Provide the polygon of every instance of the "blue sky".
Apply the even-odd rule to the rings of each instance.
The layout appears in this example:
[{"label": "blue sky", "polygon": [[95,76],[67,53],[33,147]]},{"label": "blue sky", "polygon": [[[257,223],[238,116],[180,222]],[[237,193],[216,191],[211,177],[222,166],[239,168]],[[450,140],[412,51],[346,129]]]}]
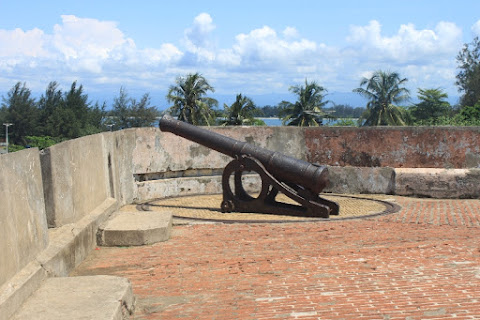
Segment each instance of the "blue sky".
[{"label": "blue sky", "polygon": [[90,96],[115,97],[122,86],[133,96],[149,92],[155,102],[162,105],[165,93],[178,76],[198,71],[205,76],[220,95],[233,96],[238,93],[254,97],[267,94],[286,94],[290,86],[300,84],[306,79],[316,81],[330,92],[351,92],[363,77],[378,69],[397,71],[409,79],[408,86],[414,96],[418,88],[442,88],[452,96],[458,94],[455,84],[456,65],[455,58],[464,43],[471,42],[476,35],[480,35],[480,0],[367,1],[282,1],[245,0],[240,2],[220,1],[63,1],[12,1],[0,0],[0,93],[6,92],[18,81],[25,82],[32,91],[42,93],[50,81],[57,81],[65,90],[76,79]]}]

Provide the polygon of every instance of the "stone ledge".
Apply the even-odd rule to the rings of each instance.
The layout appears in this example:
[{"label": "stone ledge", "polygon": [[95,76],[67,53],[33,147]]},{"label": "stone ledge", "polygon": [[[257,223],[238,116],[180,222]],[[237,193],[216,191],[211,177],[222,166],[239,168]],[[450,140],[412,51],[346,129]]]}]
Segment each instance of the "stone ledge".
[{"label": "stone ledge", "polygon": [[330,184],[323,191],[344,194],[394,194],[395,178],[395,169],[387,167],[348,167],[328,166]]},{"label": "stone ledge", "polygon": [[[350,167],[328,166],[330,182],[323,192],[346,194],[392,194],[404,196],[439,198],[480,198],[480,169],[473,168],[467,169],[404,168],[376,167]],[[137,201],[140,203],[154,199],[159,199],[177,196],[204,194],[214,194],[222,192],[221,176],[205,176],[203,177],[187,177],[155,180],[137,183]],[[244,186],[248,192],[257,192],[260,185],[259,177],[253,175],[246,175],[247,179]]]},{"label": "stone ledge", "polygon": [[39,262],[46,270],[50,276],[57,277],[66,277],[77,265],[81,263],[96,245],[96,239],[95,235],[98,228],[116,209],[118,204],[115,199],[109,198],[101,205],[79,221],[51,231],[50,243],[48,248],[41,253],[37,258]]},{"label": "stone ledge", "polygon": [[16,312],[29,296],[39,288],[44,280],[47,279],[48,275],[45,269],[36,261],[32,261],[5,284],[0,287],[0,320],[8,320]]},{"label": "stone ledge", "polygon": [[152,244],[158,242],[166,241],[170,238],[172,223],[172,213],[167,213],[151,212],[147,211],[133,212],[117,212],[107,221],[99,227],[97,235],[97,244],[103,246],[136,246]]},{"label": "stone ledge", "polygon": [[[222,192],[222,176],[209,176],[187,177],[174,178],[154,180],[136,183],[137,189],[137,196],[136,201],[140,203],[154,199],[159,198],[175,197],[180,196],[202,194],[216,194]],[[252,174],[247,174],[243,176],[245,182],[244,187],[247,192],[258,192],[260,189],[260,176]]]},{"label": "stone ledge", "polygon": [[395,180],[395,195],[437,198],[454,199],[462,198],[466,199],[471,198],[480,198],[480,169],[445,169],[423,168],[400,168],[395,170],[396,175]]},{"label": "stone ledge", "polygon": [[[348,167],[328,166],[330,179],[330,183],[324,191],[328,192],[350,194],[393,194],[395,183],[395,169],[386,167]],[[137,183],[137,201],[141,203],[153,199],[177,196],[204,194],[215,194],[222,193],[222,177],[220,176],[203,176],[172,178],[146,181]],[[253,174],[246,174],[242,176],[244,183],[244,187],[247,192],[259,192],[261,187],[260,176]]]},{"label": "stone ledge", "polygon": [[10,320],[30,320],[34,319],[39,320],[89,319],[108,320],[119,320],[126,319],[133,314],[134,310],[135,299],[133,295],[131,283],[128,279],[112,276],[87,276],[83,277],[60,277],[47,279],[43,284],[27,301]]}]

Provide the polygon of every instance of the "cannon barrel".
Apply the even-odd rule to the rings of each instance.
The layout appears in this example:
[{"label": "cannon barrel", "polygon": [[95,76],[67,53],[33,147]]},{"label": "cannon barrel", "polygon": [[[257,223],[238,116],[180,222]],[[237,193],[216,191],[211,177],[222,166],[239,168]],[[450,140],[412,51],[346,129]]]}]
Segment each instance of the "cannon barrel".
[{"label": "cannon barrel", "polygon": [[325,166],[321,166],[287,156],[281,153],[272,151],[230,138],[208,130],[174,119],[170,116],[166,115],[159,120],[159,126],[161,131],[169,132],[207,147],[234,158],[243,155],[248,155],[253,157],[260,161],[268,172],[269,172],[279,180],[288,183],[293,183],[299,185],[315,194],[320,193],[326,186],[328,182],[328,170]]}]

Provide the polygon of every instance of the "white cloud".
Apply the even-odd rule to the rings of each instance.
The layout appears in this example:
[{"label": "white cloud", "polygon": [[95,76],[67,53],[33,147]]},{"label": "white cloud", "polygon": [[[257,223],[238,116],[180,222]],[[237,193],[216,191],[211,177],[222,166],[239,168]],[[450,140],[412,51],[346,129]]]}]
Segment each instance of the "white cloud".
[{"label": "white cloud", "polygon": [[64,56],[67,60],[72,59],[81,59],[87,57],[90,59],[105,59],[109,57],[109,53],[117,47],[121,46],[128,41],[124,36],[122,32],[117,28],[116,23],[108,21],[99,21],[95,19],[81,18],[71,15],[62,15],[62,25],[54,25],[54,33],[53,44]]},{"label": "white cloud", "polygon": [[62,16],[63,23],[54,27],[53,45],[63,56],[67,64],[75,71],[83,70],[95,73],[100,73],[106,65],[114,63],[122,65],[139,66],[149,66],[178,60],[182,54],[173,44],[162,44],[160,48],[156,49],[149,48],[141,50],[136,47],[134,40],[130,38],[126,38],[122,31],[118,29],[116,23],[108,21],[99,21],[95,19],[77,18],[79,17],[71,16]]},{"label": "white cloud", "polygon": [[396,71],[409,80],[407,85],[415,96],[417,88],[433,88],[440,87],[444,89],[451,95],[459,94],[454,86],[456,70],[455,57],[462,45],[462,30],[452,22],[439,22],[434,29],[418,29],[412,24],[401,25],[397,32],[391,36],[383,35],[381,26],[378,21],[372,21],[366,26],[351,26],[351,32],[347,40],[351,45],[344,53],[349,55],[352,61],[351,67],[355,72],[354,76],[359,80],[359,76],[379,69]]},{"label": "white cloud", "polygon": [[401,25],[397,33],[390,37],[382,35],[380,22],[373,20],[366,26],[352,26],[350,35],[347,39],[359,54],[365,59],[377,61],[391,61],[395,63],[405,63],[424,62],[435,57],[445,55],[455,54],[461,44],[461,29],[454,24],[449,22],[442,22],[438,23],[434,30],[425,29],[423,30],[417,30],[413,24],[409,24]]},{"label": "white cloud", "polygon": [[236,43],[234,44],[230,53],[237,57],[236,61],[248,68],[248,66],[258,66],[258,65],[279,67],[294,64],[304,65],[309,63],[309,57],[316,52],[318,45],[314,42],[309,40],[303,39],[292,41],[278,36],[275,30],[267,26],[253,30],[247,34],[240,34],[236,36]]},{"label": "white cloud", "polygon": [[216,60],[220,65],[228,67],[236,67],[241,65],[242,61],[242,57],[233,50],[229,48],[230,49],[224,49],[220,50],[216,58]]},{"label": "white cloud", "polygon": [[285,38],[296,38],[300,35],[299,34],[296,28],[292,27],[286,27],[283,31],[283,36],[284,34]]},{"label": "white cloud", "polygon": [[[9,73],[17,78],[22,74],[26,77],[38,77],[43,78],[49,74],[56,77],[71,77],[76,73],[76,77],[85,78],[93,76],[104,77],[102,73],[110,74],[113,79],[118,73],[128,74],[132,68],[137,72],[149,71],[153,68],[162,68],[179,61],[183,54],[174,44],[164,43],[158,48],[149,48],[141,49],[137,48],[133,39],[127,38],[114,22],[85,18],[81,18],[71,15],[62,15],[62,23],[54,25],[52,34],[45,34],[43,30],[35,29],[24,31],[20,29],[10,30],[0,30],[0,71]],[[57,78],[49,80],[61,80]]]},{"label": "white cloud", "polygon": [[39,60],[47,59],[50,55],[47,42],[48,38],[43,31],[36,28],[31,30],[25,31],[17,28],[13,30],[0,30],[0,72],[2,71],[12,73],[18,65],[24,68],[35,68]]},{"label": "white cloud", "polygon": [[476,36],[480,36],[480,20],[478,20],[472,27],[471,29]]},{"label": "white cloud", "polygon": [[25,32],[19,28],[12,30],[0,30],[0,57],[28,56],[31,57],[41,57],[46,55],[47,53],[44,47],[45,37],[43,31],[36,28]]},{"label": "white cloud", "polygon": [[[461,46],[462,32],[454,23],[440,22],[432,29],[419,29],[411,24],[404,24],[392,35],[385,35],[379,22],[375,20],[364,26],[352,26],[347,41],[348,47],[330,46],[314,40],[304,38],[296,28],[288,26],[278,31],[268,26],[246,31],[235,36],[233,44],[228,47],[219,47],[213,38],[216,27],[211,16],[205,12],[194,18],[191,26],[185,29],[183,39],[178,39],[179,47],[171,43],[163,43],[153,48],[138,48],[133,39],[126,36],[115,22],[84,18],[68,15],[62,16],[62,22],[54,26],[52,34],[38,29],[26,30],[0,30],[0,84],[7,77],[38,79],[53,78],[45,80],[78,79],[82,84],[82,79],[98,84],[141,86],[166,89],[176,76],[197,71],[205,75],[220,92],[234,88],[246,93],[255,92],[287,91],[289,86],[303,82],[305,78],[316,81],[331,91],[349,91],[358,86],[361,76],[378,69],[393,69],[409,79],[409,83],[423,87],[430,83],[434,87],[453,87],[455,71],[455,57]],[[471,29],[480,33],[480,20]]]},{"label": "white cloud", "polygon": [[181,58],[183,54],[177,47],[172,44],[167,43],[161,45],[160,49],[146,49],[142,51],[143,55],[147,59],[152,63],[161,63],[177,61]]},{"label": "white cloud", "polygon": [[206,13],[202,13],[197,16],[194,19],[192,27],[185,30],[185,36],[188,44],[194,47],[206,47],[209,43],[209,36],[211,32],[215,29],[215,26],[212,19],[210,15]]},{"label": "white cloud", "polygon": [[187,63],[195,63],[196,61],[205,62],[205,61],[209,62],[215,59],[215,49],[210,38],[210,34],[216,28],[210,15],[206,13],[202,13],[197,16],[194,19],[192,27],[186,29],[184,33],[185,37],[184,42],[188,50],[191,54],[186,56],[186,60],[191,60]]}]

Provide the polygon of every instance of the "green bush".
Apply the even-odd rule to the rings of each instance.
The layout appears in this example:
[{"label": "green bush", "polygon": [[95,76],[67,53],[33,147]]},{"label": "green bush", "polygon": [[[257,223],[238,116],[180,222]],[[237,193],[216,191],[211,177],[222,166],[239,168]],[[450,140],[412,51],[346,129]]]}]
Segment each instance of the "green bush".
[{"label": "green bush", "polygon": [[342,119],[340,120],[334,124],[332,125],[335,126],[358,126],[358,121],[355,121],[351,119]]},{"label": "green bush", "polygon": [[29,147],[37,147],[40,149],[44,149],[49,147],[59,142],[61,142],[61,139],[55,138],[48,136],[27,136],[26,139],[27,143]]},{"label": "green bush", "polygon": [[25,149],[25,147],[20,145],[10,144],[9,144],[8,148],[8,152],[10,153],[18,151]]}]

